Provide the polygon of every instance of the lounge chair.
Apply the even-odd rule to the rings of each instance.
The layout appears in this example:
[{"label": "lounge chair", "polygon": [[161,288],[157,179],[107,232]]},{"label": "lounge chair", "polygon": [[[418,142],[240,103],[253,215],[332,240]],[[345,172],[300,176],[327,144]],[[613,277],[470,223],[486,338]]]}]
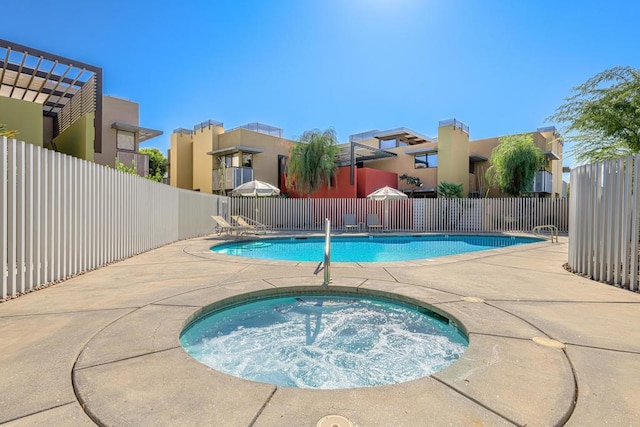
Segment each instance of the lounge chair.
[{"label": "lounge chair", "polygon": [[343,217],[343,224],[345,231],[351,230],[354,229],[357,231],[359,230],[360,226],[357,222],[354,214],[344,214]]},{"label": "lounge chair", "polygon": [[221,216],[212,216],[213,220],[216,222],[216,226],[215,231],[219,235],[224,232],[228,234],[232,234],[235,232],[237,236],[242,234],[246,233],[247,229],[246,227],[234,226],[230,224]]},{"label": "lounge chair", "polygon": [[251,219],[247,219],[239,215],[235,215],[237,216],[232,216],[232,218],[236,223],[239,227],[243,227],[249,232],[256,234],[265,234],[267,227],[263,224]]},{"label": "lounge chair", "polygon": [[367,217],[367,227],[369,231],[372,231],[372,229],[377,230],[382,230],[383,226],[380,222],[379,218],[377,214],[368,214]]}]

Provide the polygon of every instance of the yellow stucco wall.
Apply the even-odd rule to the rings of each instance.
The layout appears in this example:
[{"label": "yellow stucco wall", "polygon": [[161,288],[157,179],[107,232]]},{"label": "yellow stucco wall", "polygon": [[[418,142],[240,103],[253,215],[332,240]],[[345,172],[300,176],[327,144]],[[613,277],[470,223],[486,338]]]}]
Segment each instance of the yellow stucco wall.
[{"label": "yellow stucco wall", "polygon": [[192,189],[207,193],[212,193],[213,156],[206,153],[218,148],[218,136],[225,131],[221,126],[214,126],[212,125],[195,131],[193,135],[193,150]]},{"label": "yellow stucco wall", "polygon": [[[423,189],[436,189],[438,181],[438,168],[415,168],[415,154],[406,154],[411,151],[423,149],[434,150],[439,146],[435,143],[423,143],[407,146],[397,147],[384,150],[391,152],[396,153],[398,157],[368,162],[364,166],[395,173],[399,176],[405,174],[419,178],[423,184]],[[379,142],[376,138],[371,140],[359,141],[358,142],[372,147],[379,148]],[[407,185],[406,182],[398,179],[398,188],[403,189],[408,189],[413,187]]]},{"label": "yellow stucco wall", "polygon": [[43,146],[43,112],[42,105],[31,102],[4,97],[0,97],[0,124],[5,124],[8,130],[16,130],[19,132],[16,139],[39,146]]},{"label": "yellow stucco wall", "polygon": [[278,166],[278,155],[289,155],[289,151],[294,142],[290,140],[252,131],[245,129],[239,128],[219,135],[219,149],[229,148],[237,146],[243,146],[263,150],[262,153],[253,154],[253,164],[252,164],[254,179],[266,182],[279,187]]},{"label": "yellow stucco wall", "polygon": [[53,141],[58,151],[79,158],[90,161],[94,161],[94,124],[95,112],[85,114],[59,135],[53,139]]},{"label": "yellow stucco wall", "polygon": [[193,142],[191,134],[173,133],[170,138],[171,140],[171,147],[169,152],[170,174],[169,184],[172,186],[189,190],[193,189]]},{"label": "yellow stucco wall", "polygon": [[469,188],[469,135],[461,129],[450,125],[438,127],[438,183],[445,182],[463,185],[463,194],[465,198],[468,194]]}]

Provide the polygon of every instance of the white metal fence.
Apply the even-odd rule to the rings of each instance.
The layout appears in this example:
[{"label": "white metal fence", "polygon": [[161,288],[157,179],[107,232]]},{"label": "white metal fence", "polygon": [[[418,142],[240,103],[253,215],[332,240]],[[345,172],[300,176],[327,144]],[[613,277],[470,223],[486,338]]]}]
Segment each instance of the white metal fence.
[{"label": "white metal fence", "polygon": [[638,290],[640,223],[640,154],[624,158],[591,164],[573,169],[571,173],[571,213],[569,235],[569,266],[576,272],[590,276],[596,280],[618,285],[634,291]]},{"label": "white metal fence", "polygon": [[299,199],[235,197],[230,199],[232,215],[243,215],[258,221],[275,230],[304,231],[318,231],[322,229],[325,218],[329,218],[336,230],[343,229],[344,214],[354,214],[357,222],[366,228],[368,214],[376,214],[384,228],[391,231],[426,232],[530,232],[534,226],[550,224],[557,226],[562,233],[568,231],[568,220],[569,212],[567,199],[508,198],[502,199],[413,199],[378,201],[363,199]]},{"label": "white metal fence", "polygon": [[0,137],[0,260],[2,267],[0,278],[0,297],[5,298],[29,291],[35,288],[178,240],[212,233],[212,216],[222,211],[225,198],[178,189],[18,141]]}]

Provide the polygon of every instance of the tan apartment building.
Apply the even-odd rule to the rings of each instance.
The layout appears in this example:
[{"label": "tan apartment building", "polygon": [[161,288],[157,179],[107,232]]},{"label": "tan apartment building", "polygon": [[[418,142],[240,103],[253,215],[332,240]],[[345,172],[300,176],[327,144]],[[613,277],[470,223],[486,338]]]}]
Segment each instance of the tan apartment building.
[{"label": "tan apartment building", "polygon": [[139,105],[134,102],[102,94],[102,68],[0,39],[0,123],[5,124],[9,130],[18,130],[17,138],[22,141],[115,168],[116,159],[128,166],[133,162],[139,175],[144,176],[148,173],[148,156],[139,153],[139,144],[161,134],[161,131],[139,127]]},{"label": "tan apartment building", "polygon": [[[436,197],[438,184],[442,182],[463,184],[463,195],[500,197],[498,189],[487,187],[485,174],[490,165],[491,152],[498,145],[500,137],[469,141],[469,126],[455,119],[440,121],[437,138],[431,138],[406,128],[400,128],[382,131],[376,130],[351,135],[349,144],[363,145],[392,154],[368,161],[366,167],[395,173],[399,176],[404,174],[419,178],[424,185],[420,188],[414,188],[408,185],[402,180],[398,180],[398,188],[412,193],[417,197]],[[534,142],[542,151],[546,160],[545,167],[538,172],[534,181],[533,194],[542,197],[563,197],[562,166],[563,143],[561,138],[554,127],[547,127],[531,132]],[[355,167],[364,167],[364,164],[356,164]]]},{"label": "tan apartment building", "polygon": [[[367,188],[378,185],[389,185],[389,174],[393,174],[396,187],[416,197],[436,197],[438,184],[445,182],[463,185],[463,194],[470,197],[501,196],[498,190],[488,186],[485,177],[492,151],[499,143],[500,137],[471,141],[469,137],[469,127],[457,119],[452,119],[439,122],[437,137],[429,137],[404,127],[382,131],[376,130],[351,135],[347,144],[341,144],[341,155],[337,162],[341,169],[334,182],[339,191],[317,193],[316,197],[365,197],[364,192],[357,189],[358,176],[368,175]],[[268,182],[279,187],[290,148],[294,141],[283,138],[281,129],[257,123],[242,126],[226,131],[222,123],[210,120],[197,125],[192,129],[176,129],[171,136],[171,148],[169,154],[169,170],[170,184],[177,187],[210,193],[226,194],[239,185],[254,179]],[[562,176],[562,140],[553,126],[530,132],[534,142],[545,154],[546,164],[536,175],[532,195],[540,197],[559,197],[564,195]],[[398,178],[404,174],[419,178],[423,184],[419,189]],[[386,175],[362,174],[361,168],[386,172]],[[350,168],[349,172],[341,168]]]},{"label": "tan apartment building", "polygon": [[178,128],[171,134],[171,147],[169,151],[169,182],[171,186],[209,193],[225,194],[239,185],[252,180],[259,180],[278,186],[283,172],[283,158],[287,157],[293,141],[284,138],[282,129],[258,123],[253,123],[241,126],[225,131],[223,123],[211,120],[195,125],[193,129]]}]

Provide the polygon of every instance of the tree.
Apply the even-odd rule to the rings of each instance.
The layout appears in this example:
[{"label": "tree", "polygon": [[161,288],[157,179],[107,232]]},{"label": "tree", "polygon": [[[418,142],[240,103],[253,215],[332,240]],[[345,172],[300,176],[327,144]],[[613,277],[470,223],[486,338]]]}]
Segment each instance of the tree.
[{"label": "tree", "polygon": [[447,198],[462,198],[463,194],[463,184],[458,184],[446,182],[442,181],[437,187],[437,192],[440,197]]},{"label": "tree", "polygon": [[513,196],[518,196],[531,191],[535,174],[544,163],[544,156],[541,150],[534,144],[532,136],[528,134],[514,135],[501,137],[497,146],[493,149],[490,160],[491,166],[486,173],[486,178],[489,183],[497,185],[499,189],[503,192]]},{"label": "tree", "polygon": [[409,197],[412,197],[416,187],[420,189],[423,185],[419,177],[415,177],[407,175],[406,173],[399,176],[399,179],[406,182],[409,185],[413,186]]},{"label": "tree", "polygon": [[556,109],[555,114],[546,120],[564,124],[561,128],[566,140],[576,143],[568,152],[573,154],[578,163],[583,163],[609,159],[640,152],[640,69],[624,66],[618,66],[604,71],[592,77],[582,84],[572,89],[574,94],[565,99],[565,103]]},{"label": "tree", "polygon": [[149,158],[149,172],[147,178],[157,182],[162,182],[167,171],[167,160],[161,151],[157,148],[144,148],[140,149],[140,153],[147,155]]},{"label": "tree", "polygon": [[126,164],[120,162],[117,157],[115,160],[115,169],[119,171],[135,175],[137,175],[137,171],[133,159],[131,162],[131,166],[126,166]]},{"label": "tree", "polygon": [[20,133],[16,130],[9,130],[7,129],[5,124],[0,124],[0,136],[5,136],[8,138],[15,138],[18,133]]},{"label": "tree", "polygon": [[299,194],[305,194],[309,196],[316,191],[325,183],[329,186],[338,169],[336,161],[340,151],[334,129],[329,129],[322,131],[315,129],[303,133],[298,142],[294,144],[290,151],[286,180],[287,187]]}]

